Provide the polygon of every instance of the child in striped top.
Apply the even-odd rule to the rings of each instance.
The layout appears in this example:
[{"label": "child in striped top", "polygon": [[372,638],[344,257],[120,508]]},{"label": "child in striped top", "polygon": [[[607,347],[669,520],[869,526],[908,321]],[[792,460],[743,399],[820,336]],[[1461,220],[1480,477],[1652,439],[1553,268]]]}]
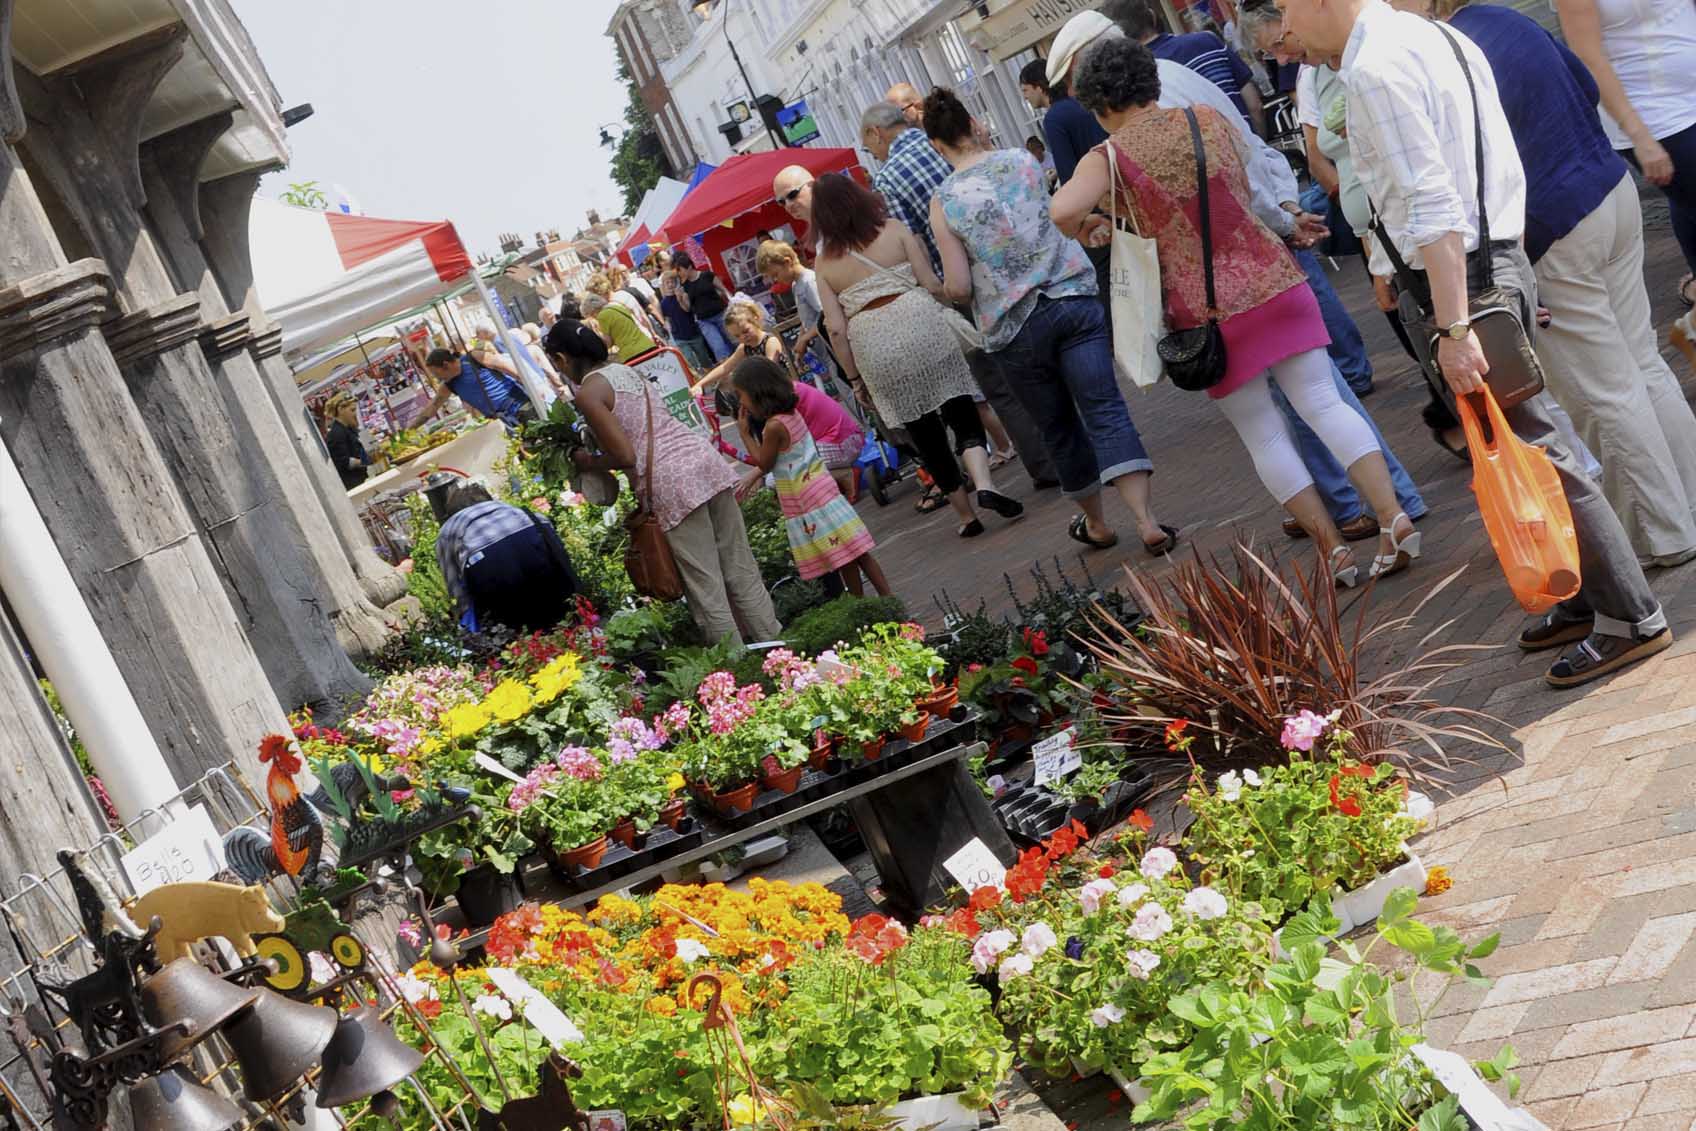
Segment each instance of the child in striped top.
[{"label": "child in striped top", "polygon": [[764,357],[753,356],[738,363],[732,378],[739,395],[739,423],[756,467],[743,481],[737,492],[740,498],[757,488],[768,471],[775,474],[777,491],[794,559],[802,579],[814,579],[836,570],[850,593],[863,595],[862,573],[880,595],[890,595],[890,586],[871,552],[875,545],[868,529],[827,470],[813,438],[799,412],[794,382],[782,368]]}]

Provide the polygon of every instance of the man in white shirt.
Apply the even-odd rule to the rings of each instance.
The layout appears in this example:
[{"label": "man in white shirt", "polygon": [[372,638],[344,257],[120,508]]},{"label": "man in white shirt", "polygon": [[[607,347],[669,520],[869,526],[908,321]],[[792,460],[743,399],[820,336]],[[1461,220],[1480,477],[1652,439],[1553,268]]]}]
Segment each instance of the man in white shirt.
[{"label": "man in white shirt", "polygon": [[[1348,89],[1347,128],[1358,175],[1378,210],[1382,237],[1373,241],[1374,272],[1393,270],[1386,237],[1405,265],[1402,313],[1420,350],[1438,335],[1427,373],[1456,397],[1481,391],[1491,364],[1469,322],[1469,299],[1490,272],[1495,286],[1517,302],[1528,333],[1534,325],[1536,281],[1520,242],[1524,224],[1525,178],[1488,61],[1465,36],[1412,14],[1396,12],[1381,0],[1278,0],[1288,28],[1314,51],[1343,55],[1339,72]],[[1664,650],[1672,635],[1618,518],[1552,423],[1545,393],[1505,410],[1508,422],[1520,438],[1543,447],[1559,473],[1568,499],[1579,548],[1583,589],[1518,637],[1521,648],[1535,650],[1577,641],[1549,670],[1546,679],[1556,687],[1574,687]],[[1483,184],[1479,185],[1477,144],[1482,132]]]}]

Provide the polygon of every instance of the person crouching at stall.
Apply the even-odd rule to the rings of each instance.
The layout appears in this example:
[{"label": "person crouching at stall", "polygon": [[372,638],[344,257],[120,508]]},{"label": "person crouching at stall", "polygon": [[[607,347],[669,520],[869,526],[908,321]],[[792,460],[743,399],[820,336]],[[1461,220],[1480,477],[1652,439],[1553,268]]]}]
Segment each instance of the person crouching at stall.
[{"label": "person crouching at stall", "polygon": [[499,623],[521,632],[549,630],[565,619],[580,585],[569,556],[549,520],[493,498],[487,488],[474,480],[456,484],[448,493],[446,504],[448,516],[439,530],[436,546],[437,561],[448,592],[459,608],[462,623],[475,632]]},{"label": "person crouching at stall", "polygon": [[801,579],[812,580],[838,570],[844,585],[855,596],[863,595],[862,573],[883,597],[891,593],[886,577],[871,552],[876,544],[861,518],[844,497],[830,474],[800,411],[796,387],[784,370],[764,357],[750,357],[737,364],[732,378],[739,395],[738,420],[756,466],[737,487],[740,498],[759,488],[768,472],[775,473],[777,491],[793,556]]}]

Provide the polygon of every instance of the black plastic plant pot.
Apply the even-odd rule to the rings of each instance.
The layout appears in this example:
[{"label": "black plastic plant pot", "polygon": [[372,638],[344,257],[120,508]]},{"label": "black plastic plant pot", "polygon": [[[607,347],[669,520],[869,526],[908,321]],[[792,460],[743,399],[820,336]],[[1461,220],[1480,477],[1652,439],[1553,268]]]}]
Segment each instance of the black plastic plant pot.
[{"label": "black plastic plant pot", "polygon": [[1075,821],[1085,826],[1091,836],[1096,835],[1102,826],[1101,818],[1104,812],[1102,803],[1096,799],[1086,797],[1072,803],[1066,812],[1064,820],[1068,823]]},{"label": "black plastic plant pot", "polygon": [[468,924],[474,928],[492,925],[498,917],[517,908],[522,901],[516,873],[502,873],[489,864],[483,864],[466,872],[462,876],[456,899]]}]

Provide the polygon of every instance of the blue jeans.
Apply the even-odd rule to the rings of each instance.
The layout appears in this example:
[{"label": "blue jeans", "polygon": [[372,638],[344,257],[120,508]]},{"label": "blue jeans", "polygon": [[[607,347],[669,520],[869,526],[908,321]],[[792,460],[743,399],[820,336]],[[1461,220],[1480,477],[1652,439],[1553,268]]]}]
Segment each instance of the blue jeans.
[{"label": "blue jeans", "polygon": [[1295,258],[1303,269],[1316,296],[1325,325],[1331,339],[1328,353],[1341,371],[1350,388],[1357,394],[1364,395],[1373,389],[1373,370],[1360,332],[1325,273],[1316,255],[1310,249],[1294,250]]},{"label": "blue jeans", "polygon": [[1118,387],[1114,373],[1112,351],[1102,307],[1093,295],[1053,299],[1042,295],[1013,340],[993,354],[1013,394],[1039,426],[1066,496],[1077,499],[1097,495],[1102,485],[1128,474],[1153,469]]},{"label": "blue jeans", "polygon": [[[1322,441],[1296,412],[1274,380],[1268,379],[1273,401],[1283,416],[1301,459],[1309,472],[1330,516],[1339,525],[1354,521],[1365,511],[1362,500],[1343,468]],[[1394,455],[1370,414],[1366,411],[1333,362],[1331,367],[1339,398],[1365,420],[1378,442],[1401,508],[1410,518],[1417,519],[1426,513],[1427,507],[1412,479]],[[1383,521],[1391,516],[1378,516]]]},{"label": "blue jeans", "polygon": [[673,345],[683,355],[690,366],[697,371],[697,376],[714,366],[715,362],[703,337],[694,337],[690,338],[674,338]]},{"label": "blue jeans", "polygon": [[697,322],[708,348],[712,353],[715,364],[729,357],[735,348],[729,337],[724,324],[724,315],[721,313],[713,316],[697,316]]}]

